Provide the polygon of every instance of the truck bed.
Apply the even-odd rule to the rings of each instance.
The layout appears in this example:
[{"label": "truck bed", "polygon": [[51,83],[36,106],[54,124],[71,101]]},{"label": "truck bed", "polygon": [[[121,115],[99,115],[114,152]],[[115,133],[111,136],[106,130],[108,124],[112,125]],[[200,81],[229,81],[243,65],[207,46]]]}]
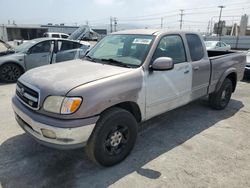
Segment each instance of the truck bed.
[{"label": "truck bed", "polygon": [[211,59],[218,58],[218,57],[228,55],[234,53],[240,53],[237,51],[220,51],[212,50],[208,50],[207,53],[208,53],[208,57]]},{"label": "truck bed", "polygon": [[216,88],[216,84],[220,81],[222,81],[225,79],[222,79],[225,70],[232,69],[236,69],[237,71],[237,79],[238,81],[242,79],[243,78],[245,65],[246,60],[246,56],[243,52],[233,51],[214,51],[210,51],[209,49],[208,54],[210,61],[210,67],[211,73],[210,82],[209,93],[213,92]]}]

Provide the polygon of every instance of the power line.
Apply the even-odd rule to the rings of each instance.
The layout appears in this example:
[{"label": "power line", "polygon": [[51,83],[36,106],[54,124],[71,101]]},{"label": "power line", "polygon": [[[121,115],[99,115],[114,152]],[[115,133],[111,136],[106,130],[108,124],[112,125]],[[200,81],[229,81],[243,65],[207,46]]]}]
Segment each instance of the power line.
[{"label": "power line", "polygon": [[170,15],[167,15],[159,17],[144,18],[132,19],[120,19],[119,17],[119,21],[124,21],[122,22],[127,21],[143,21],[154,20],[158,20],[162,18],[165,18],[178,16],[178,14],[174,14]]},{"label": "power line", "polygon": [[[133,17],[119,17],[119,19],[132,19],[132,20],[140,18],[144,18],[146,19],[148,17],[157,16],[171,13],[175,13],[176,11],[176,13],[180,10],[173,10],[171,11],[166,11],[158,13],[148,14],[149,15],[144,15]],[[213,9],[217,7],[217,5],[213,5],[213,6],[200,7],[192,8],[187,8],[181,10],[189,11],[203,9]],[[242,5],[242,3],[248,3],[246,4],[250,3],[250,2],[244,1],[240,2],[234,3],[226,3],[225,5],[229,6],[234,5]],[[162,17],[164,16],[160,16]]]}]

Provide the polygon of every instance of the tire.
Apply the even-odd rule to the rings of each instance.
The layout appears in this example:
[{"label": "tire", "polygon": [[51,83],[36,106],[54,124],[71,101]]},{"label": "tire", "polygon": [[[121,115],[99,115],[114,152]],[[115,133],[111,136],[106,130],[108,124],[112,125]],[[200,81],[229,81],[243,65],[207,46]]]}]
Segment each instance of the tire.
[{"label": "tire", "polygon": [[136,120],[133,115],[129,112],[123,109],[114,107],[104,112],[101,116],[97,123],[87,144],[86,148],[86,152],[89,158],[94,162],[101,165],[106,166],[111,166],[116,164],[120,162],[126,158],[133,148],[135,144],[137,136],[137,128],[138,128]]},{"label": "tire", "polygon": [[0,67],[0,80],[1,80],[7,83],[11,83],[16,82],[18,78],[22,75],[23,71],[22,70],[19,66],[14,64],[8,63],[9,64],[5,64]]},{"label": "tire", "polygon": [[223,83],[220,89],[216,92],[209,95],[209,103],[211,107],[215,109],[220,110],[224,109],[228,104],[231,98],[231,96],[233,88],[232,81],[230,79],[226,78]]}]

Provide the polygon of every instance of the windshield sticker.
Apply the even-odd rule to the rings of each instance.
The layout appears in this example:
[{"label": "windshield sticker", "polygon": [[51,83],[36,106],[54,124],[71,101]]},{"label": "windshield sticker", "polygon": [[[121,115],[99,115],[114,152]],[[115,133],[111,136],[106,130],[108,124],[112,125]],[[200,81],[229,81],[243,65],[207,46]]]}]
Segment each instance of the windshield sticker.
[{"label": "windshield sticker", "polygon": [[151,44],[149,43],[153,40],[151,39],[147,39],[139,38],[135,38],[133,42],[133,44],[148,44],[146,45]]}]

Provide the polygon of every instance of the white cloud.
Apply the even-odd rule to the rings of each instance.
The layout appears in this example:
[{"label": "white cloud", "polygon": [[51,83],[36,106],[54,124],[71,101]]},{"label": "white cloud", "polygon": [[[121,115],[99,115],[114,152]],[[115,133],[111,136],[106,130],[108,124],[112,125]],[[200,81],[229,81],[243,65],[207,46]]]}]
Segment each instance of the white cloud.
[{"label": "white cloud", "polygon": [[114,0],[95,0],[95,3],[101,5],[112,5],[114,2]]}]

